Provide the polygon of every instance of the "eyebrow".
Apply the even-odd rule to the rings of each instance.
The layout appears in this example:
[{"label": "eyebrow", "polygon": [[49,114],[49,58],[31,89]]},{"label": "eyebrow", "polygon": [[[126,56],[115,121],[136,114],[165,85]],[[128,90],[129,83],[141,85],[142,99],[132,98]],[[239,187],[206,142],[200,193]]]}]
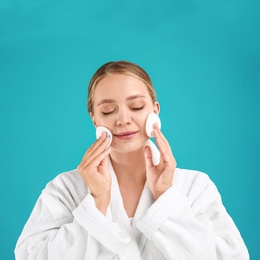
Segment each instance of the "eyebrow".
[{"label": "eyebrow", "polygon": [[101,100],[98,104],[98,106],[106,103],[113,103],[116,101],[113,99],[105,99]]},{"label": "eyebrow", "polygon": [[127,98],[126,100],[132,100],[138,98],[147,98],[143,95],[139,94],[135,95],[133,95]]},{"label": "eyebrow", "polygon": [[[106,103],[113,103],[117,102],[113,99],[105,99],[101,100],[98,104],[98,106]],[[132,100],[138,98],[147,98],[143,95],[137,94],[138,95],[134,95],[130,96],[126,99],[127,101]]]}]

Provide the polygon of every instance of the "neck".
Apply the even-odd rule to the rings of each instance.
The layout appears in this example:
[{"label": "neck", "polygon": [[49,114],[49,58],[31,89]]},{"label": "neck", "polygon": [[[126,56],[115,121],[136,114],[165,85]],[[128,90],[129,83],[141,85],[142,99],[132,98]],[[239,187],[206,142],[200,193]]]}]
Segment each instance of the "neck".
[{"label": "neck", "polygon": [[144,185],[144,184],[146,180],[146,168],[143,147],[142,147],[138,150],[133,152],[127,153],[120,153],[113,151],[110,156],[111,156],[111,162],[113,166],[119,184],[124,183],[131,183]]}]

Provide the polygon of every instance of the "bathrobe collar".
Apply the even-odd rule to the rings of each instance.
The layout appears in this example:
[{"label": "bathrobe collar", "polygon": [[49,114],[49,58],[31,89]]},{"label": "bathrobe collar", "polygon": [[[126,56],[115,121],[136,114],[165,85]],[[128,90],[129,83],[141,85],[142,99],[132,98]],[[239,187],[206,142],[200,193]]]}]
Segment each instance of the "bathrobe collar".
[{"label": "bathrobe collar", "polygon": [[[132,236],[134,236],[138,243],[139,249],[141,253],[147,239],[147,238],[138,231],[136,227],[136,223],[144,216],[148,208],[153,204],[154,200],[150,189],[146,180],[145,184],[134,216],[133,221],[131,226],[126,212],[124,208],[123,202],[120,191],[116,176],[111,162],[109,159],[109,169],[111,176],[112,180],[111,191],[111,198],[110,203],[107,214],[109,215],[113,222],[116,222]],[[154,164],[159,164],[160,154],[157,148],[153,142],[149,140],[148,144],[151,148],[152,151]]]}]

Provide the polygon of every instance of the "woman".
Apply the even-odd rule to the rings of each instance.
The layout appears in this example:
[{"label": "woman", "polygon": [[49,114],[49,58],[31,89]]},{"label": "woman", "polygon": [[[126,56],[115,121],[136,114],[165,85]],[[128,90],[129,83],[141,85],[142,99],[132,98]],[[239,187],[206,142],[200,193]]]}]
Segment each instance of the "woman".
[{"label": "woman", "polygon": [[[112,143],[108,148],[110,137],[104,132],[86,152],[77,169],[58,176],[46,186],[38,200],[32,213],[17,243],[15,251],[16,259],[95,259],[144,259],[148,260],[157,259],[229,259],[249,259],[246,247],[234,223],[223,206],[220,195],[215,186],[206,174],[195,171],[178,169],[169,144],[157,124],[153,124],[153,134],[157,147],[150,141],[145,129],[146,117],[152,112],[158,114],[160,109],[152,83],[147,73],[137,65],[126,61],[109,62],[99,68],[90,81],[88,96],[88,110],[94,125],[107,127],[112,133]],[[157,158],[158,164],[154,163],[153,157]]]}]

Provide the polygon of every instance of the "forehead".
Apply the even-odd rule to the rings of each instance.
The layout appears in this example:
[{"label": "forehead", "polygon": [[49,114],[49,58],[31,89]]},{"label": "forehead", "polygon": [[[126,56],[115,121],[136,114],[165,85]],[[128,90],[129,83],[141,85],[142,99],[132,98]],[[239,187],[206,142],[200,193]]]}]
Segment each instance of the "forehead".
[{"label": "forehead", "polygon": [[94,96],[94,100],[98,101],[100,99],[106,98],[119,99],[126,98],[131,95],[136,95],[141,94],[147,97],[149,96],[149,93],[147,87],[143,81],[135,77],[130,75],[120,74],[110,74],[101,79],[97,84],[95,88]]}]

